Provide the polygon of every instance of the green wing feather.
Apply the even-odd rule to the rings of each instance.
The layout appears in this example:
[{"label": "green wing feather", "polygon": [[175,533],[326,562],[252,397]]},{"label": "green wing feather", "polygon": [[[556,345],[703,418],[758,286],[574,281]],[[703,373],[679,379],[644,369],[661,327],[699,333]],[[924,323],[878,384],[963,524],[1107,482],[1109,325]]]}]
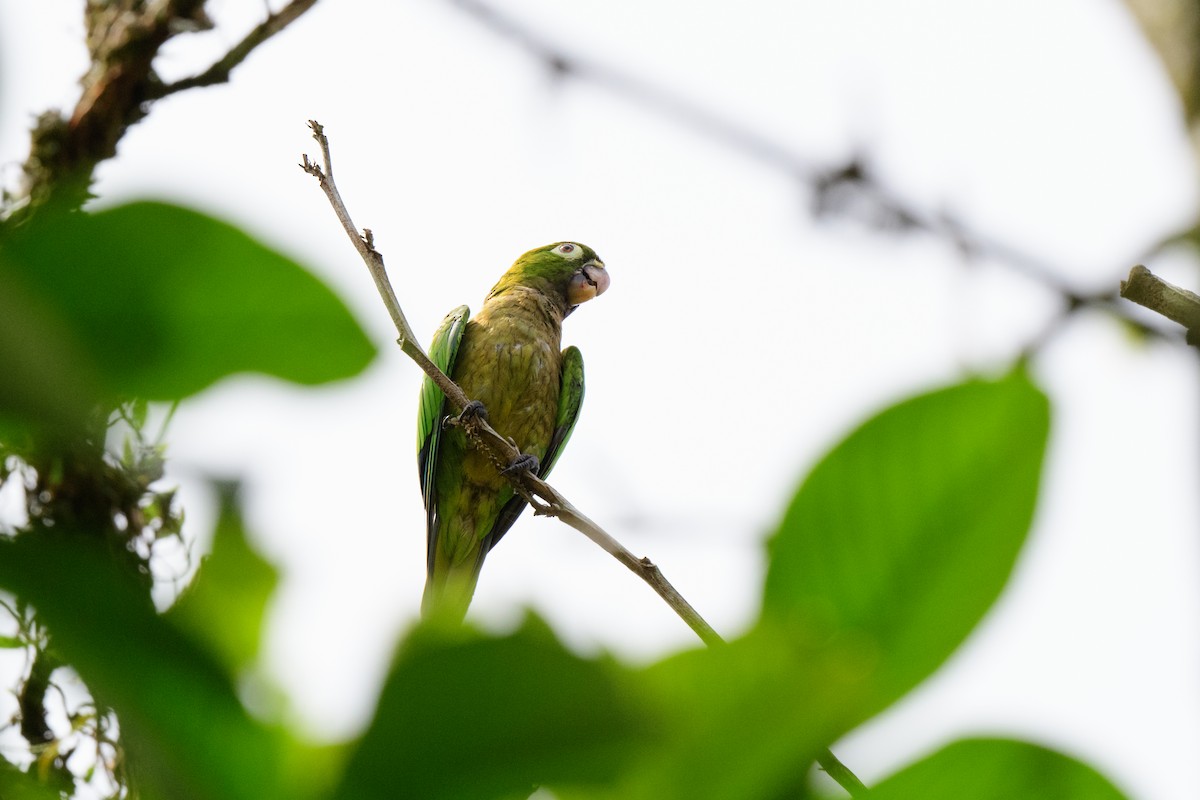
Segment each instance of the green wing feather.
[{"label": "green wing feather", "polygon": [[[555,427],[547,450],[539,465],[538,476],[543,479],[547,478],[571,435],[578,420],[584,396],[584,370],[582,356],[578,348],[571,346],[562,351],[561,372],[561,387]],[[517,496],[509,500],[501,510],[496,522],[486,538],[484,552],[494,546],[513,525],[526,506],[525,500]]]},{"label": "green wing feather", "polygon": [[[448,411],[444,394],[429,377],[424,376],[420,393],[418,422],[418,464],[420,484],[427,516],[428,555],[431,565],[435,549],[437,529],[436,520],[437,497],[434,476],[438,460],[439,444],[442,434],[442,421]],[[455,309],[447,315],[435,333],[429,351],[430,358],[447,376],[452,374],[457,355],[471,311],[465,304]]]},{"label": "green wing feather", "polygon": [[556,423],[549,447],[540,465],[539,477],[546,479],[571,436],[579,417],[584,395],[584,367],[581,353],[578,348],[571,346],[562,351],[562,381]]}]

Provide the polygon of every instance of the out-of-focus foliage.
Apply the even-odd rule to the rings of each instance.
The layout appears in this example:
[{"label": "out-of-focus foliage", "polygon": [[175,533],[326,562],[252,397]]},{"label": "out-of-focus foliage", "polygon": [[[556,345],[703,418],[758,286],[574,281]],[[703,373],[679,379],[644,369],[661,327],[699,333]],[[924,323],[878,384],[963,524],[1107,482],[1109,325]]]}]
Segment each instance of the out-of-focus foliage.
[{"label": "out-of-focus foliage", "polygon": [[[19,730],[30,750],[12,761],[58,790],[70,792],[76,778],[103,771],[118,796],[130,781],[147,797],[295,797],[295,787],[282,778],[281,759],[297,754],[287,737],[250,719],[234,689],[237,673],[256,657],[264,607],[275,584],[275,571],[245,545],[238,509],[227,494],[216,539],[216,555],[179,608],[167,621],[150,604],[153,554],[162,540],[179,536],[182,519],[172,488],[161,485],[166,443],[146,436],[150,399],[177,401],[237,372],[257,371],[307,385],[343,378],[363,370],[375,349],[342,302],[310,273],[231,226],[187,209],[160,203],[132,203],[93,214],[47,208],[0,226],[0,483],[19,483],[26,517],[0,541],[0,584],[15,598],[2,609],[18,633],[4,636],[4,649],[24,649],[28,664],[14,692],[19,699]],[[96,702],[68,700],[57,679],[66,667],[83,677]],[[5,771],[5,798],[22,785]]]},{"label": "out-of-focus foliage", "polygon": [[206,558],[197,578],[168,612],[168,617],[206,642],[211,650],[219,656],[227,670],[233,673],[254,663],[262,634],[261,623],[268,602],[278,582],[277,571],[252,549],[246,539],[244,524],[232,485],[222,485],[220,489],[220,508],[210,557]]},{"label": "out-of-focus foliage", "polygon": [[611,782],[626,770],[636,754],[661,735],[662,710],[627,669],[607,659],[582,659],[565,650],[545,625],[531,618],[511,636],[483,637],[463,629],[417,628],[402,645],[380,698],[375,718],[350,760],[345,778],[335,797],[342,799],[393,798],[399,794],[434,799],[526,796],[542,783],[573,785]]},{"label": "out-of-focus foliage", "polygon": [[177,400],[198,392],[221,378],[237,372],[256,371],[309,385],[358,374],[373,356],[375,350],[341,301],[308,271],[226,223],[174,205],[138,201],[92,214],[46,209],[0,239],[0,339],[7,345],[0,349],[0,417],[32,420],[56,428],[78,425],[96,405],[111,406],[121,399]]},{"label": "out-of-focus foliage", "polygon": [[216,654],[156,613],[146,593],[107,553],[105,545],[81,529],[30,532],[0,543],[0,586],[33,605],[51,635],[55,652],[80,673],[98,701],[114,709],[120,720],[122,736],[133,770],[149,796],[225,799],[279,797],[281,747],[276,734],[251,720],[238,699],[231,678]]},{"label": "out-of-focus foliage", "polygon": [[0,796],[8,800],[59,800],[60,796],[58,792],[46,786],[32,777],[20,771],[6,761],[0,760]]},{"label": "out-of-focus foliage", "polygon": [[822,459],[797,492],[773,540],[764,596],[764,613],[771,618],[801,621],[809,627],[854,640],[872,666],[875,712],[899,698],[936,669],[972,630],[1002,590],[1032,520],[1047,435],[1049,408],[1047,398],[1019,371],[998,382],[971,381],[899,403],[866,423]]},{"label": "out-of-focus foliage", "polygon": [[682,653],[649,667],[643,674],[649,689],[668,712],[665,718],[666,736],[654,747],[643,748],[636,765],[604,796],[611,798],[683,798],[780,797],[804,787],[807,771],[816,755],[856,720],[864,701],[865,680],[854,648],[830,639],[814,639],[804,629],[779,627],[767,622],[724,647]]},{"label": "out-of-focus foliage", "polygon": [[1118,800],[1125,796],[1106,779],[1088,766],[1048,749],[1024,742],[999,739],[969,739],[956,742],[898,772],[872,789],[871,800],[961,800],[965,798],[972,800],[1059,800],[1063,798],[1098,800]]}]

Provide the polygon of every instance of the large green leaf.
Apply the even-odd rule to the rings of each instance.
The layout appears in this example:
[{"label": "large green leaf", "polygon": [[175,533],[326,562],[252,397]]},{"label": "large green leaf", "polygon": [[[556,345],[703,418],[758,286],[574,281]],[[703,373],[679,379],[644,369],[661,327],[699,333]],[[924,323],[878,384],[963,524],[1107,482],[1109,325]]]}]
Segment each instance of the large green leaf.
[{"label": "large green leaf", "polygon": [[364,369],[375,349],[342,302],[307,270],[228,224],[187,209],[158,202],[136,202],[91,214],[44,212],[0,242],[0,375],[0,411],[38,412],[43,418],[70,415],[96,399],[134,396],[168,401],[195,393],[228,375],[241,372],[260,372],[308,385],[351,376]]},{"label": "large green leaf", "polygon": [[41,783],[18,769],[8,761],[0,757],[0,797],[4,800],[60,800],[60,795],[58,791]]},{"label": "large green leaf", "polygon": [[0,586],[33,604],[52,637],[53,647],[81,676],[99,701],[115,709],[135,776],[150,798],[198,800],[267,800],[289,796],[281,788],[280,762],[285,745],[281,736],[250,719],[236,696],[230,678],[210,653],[155,612],[143,591],[100,544],[85,534],[56,531],[21,535],[14,540],[0,541]]},{"label": "large green leaf", "polygon": [[205,558],[193,582],[166,616],[206,642],[213,653],[220,657],[231,674],[251,665],[257,657],[266,606],[278,582],[277,571],[251,548],[246,538],[241,511],[237,503],[235,485],[227,484],[218,487],[220,494],[220,508],[211,554]]},{"label": "large green leaf", "polygon": [[1000,739],[969,739],[956,742],[895,774],[871,789],[871,800],[965,800],[1014,800],[1124,800],[1125,795],[1104,777],[1089,766],[1051,750],[1024,742]]},{"label": "large green leaf", "polygon": [[513,635],[488,639],[469,632],[419,628],[404,643],[383,689],[374,720],[352,756],[337,797],[345,800],[408,797],[430,800],[524,797],[542,782],[571,785],[608,782],[621,772],[641,746],[653,738],[656,723],[650,710],[634,690],[629,676],[611,661],[582,659],[566,651],[543,625],[529,621]]},{"label": "large green leaf", "polygon": [[792,620],[858,643],[875,660],[876,710],[900,697],[937,668],[972,630],[1003,588],[1032,521],[1048,430],[1049,402],[1022,372],[998,381],[973,380],[897,404],[862,425],[829,453],[803,482],[769,546],[770,560],[764,595],[765,617]]},{"label": "large green leaf", "polygon": [[807,776],[819,751],[860,716],[865,695],[862,672],[854,669],[858,654],[835,643],[812,641],[798,630],[775,629],[763,623],[749,635],[727,645],[683,653],[652,666],[643,673],[648,688],[664,710],[664,735],[655,746],[643,748],[641,757],[611,792],[563,796],[568,798],[601,796],[615,800],[726,800],[766,800],[802,796]]}]

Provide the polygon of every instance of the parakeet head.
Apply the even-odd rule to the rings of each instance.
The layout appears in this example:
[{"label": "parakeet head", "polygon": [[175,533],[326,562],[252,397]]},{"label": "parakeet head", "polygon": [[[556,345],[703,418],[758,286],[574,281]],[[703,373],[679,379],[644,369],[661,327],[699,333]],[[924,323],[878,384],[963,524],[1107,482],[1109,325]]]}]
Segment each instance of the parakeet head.
[{"label": "parakeet head", "polygon": [[535,289],[556,300],[561,300],[567,314],[575,307],[601,294],[608,288],[610,280],[604,264],[592,248],[573,242],[557,242],[527,252],[520,256],[492,290],[489,297],[496,296],[517,286]]}]

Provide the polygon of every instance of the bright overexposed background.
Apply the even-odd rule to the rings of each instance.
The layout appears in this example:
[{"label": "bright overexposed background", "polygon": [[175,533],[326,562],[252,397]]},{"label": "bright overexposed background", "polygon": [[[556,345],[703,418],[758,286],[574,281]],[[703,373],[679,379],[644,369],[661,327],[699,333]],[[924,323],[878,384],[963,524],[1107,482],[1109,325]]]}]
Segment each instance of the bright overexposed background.
[{"label": "bright overexposed background", "polygon": [[[964,261],[952,244],[931,236],[885,234],[842,219],[813,221],[810,187],[792,173],[594,82],[557,78],[526,51],[442,0],[327,0],[249,58],[229,83],[161,101],[99,170],[99,205],[145,196],[175,200],[230,220],[309,266],[345,297],[383,352],[359,380],[306,391],[254,376],[224,382],[181,406],[170,431],[170,477],[181,484],[188,531],[201,553],[214,517],[206,477],[241,477],[256,543],[285,577],[270,611],[266,667],[292,700],[297,721],[316,738],[347,738],[364,726],[395,640],[416,617],[424,573],[424,521],[414,467],[417,369],[390,345],[395,333],[367,275],[313,181],[296,166],[302,152],[316,153],[304,121],[316,117],[331,135],[338,181],[358,224],[373,229],[413,326],[427,333],[458,303],[473,307],[520,252],[561,238],[597,249],[612,273],[612,290],[568,319],[564,339],[584,350],[588,376],[585,412],[552,483],[638,555],[648,555],[718,630],[733,637],[755,619],[764,564],[762,544],[800,478],[822,452],[868,414],[907,394],[1005,367],[1059,313],[1055,293],[997,260]],[[1110,290],[1142,253],[1196,214],[1196,173],[1175,95],[1134,22],[1117,0],[728,3],[513,0],[502,7],[568,53],[604,65],[711,111],[819,168],[864,153],[885,183],[919,209],[951,212],[977,230],[1036,255],[1079,291]],[[1200,774],[1200,531],[1196,357],[1180,345],[1139,343],[1103,314],[1078,315],[1033,363],[1054,407],[1051,447],[1034,531],[1006,593],[972,638],[928,684],[834,749],[868,783],[953,737],[978,732],[1018,735],[1062,749],[1099,767],[1135,798],[1193,799]],[[631,574],[563,525],[526,515],[487,561],[471,616],[484,626],[505,627],[532,605],[578,650],[610,650],[639,663],[697,642],[687,628]],[[0,177],[15,184],[35,113],[73,106],[85,62],[80,0],[0,0]],[[168,80],[193,73],[227,50],[263,14],[263,4],[211,0],[216,31],[174,39],[158,66]],[[1172,281],[1195,287],[1195,260],[1178,251],[1148,265]]]}]

